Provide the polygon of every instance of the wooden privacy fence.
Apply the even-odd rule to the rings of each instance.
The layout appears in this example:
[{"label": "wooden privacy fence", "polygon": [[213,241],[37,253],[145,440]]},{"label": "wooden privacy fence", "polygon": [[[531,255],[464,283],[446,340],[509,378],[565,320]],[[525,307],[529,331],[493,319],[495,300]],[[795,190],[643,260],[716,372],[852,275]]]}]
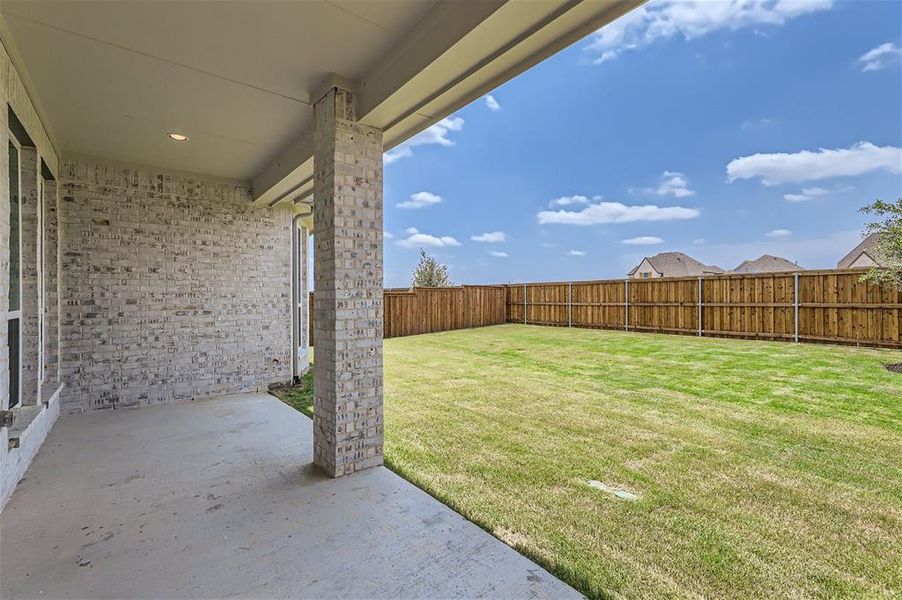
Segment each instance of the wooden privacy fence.
[{"label": "wooden privacy fence", "polygon": [[[384,290],[384,338],[396,337],[499,324],[504,322],[755,339],[854,344],[902,348],[902,292],[859,282],[863,269],[696,277],[560,282],[438,288],[392,289]],[[314,345],[313,298],[310,294],[309,344]]]},{"label": "wooden privacy fence", "polygon": [[694,277],[514,284],[507,286],[507,322],[519,323],[757,339],[856,344],[902,348],[902,292],[860,282],[861,269]]},{"label": "wooden privacy fence", "polygon": [[[458,329],[478,327],[505,323],[507,319],[505,311],[506,291],[504,285],[486,286],[466,286],[440,288],[384,289],[384,338],[398,337]],[[309,303],[309,344],[314,346],[314,294],[310,293]]]}]

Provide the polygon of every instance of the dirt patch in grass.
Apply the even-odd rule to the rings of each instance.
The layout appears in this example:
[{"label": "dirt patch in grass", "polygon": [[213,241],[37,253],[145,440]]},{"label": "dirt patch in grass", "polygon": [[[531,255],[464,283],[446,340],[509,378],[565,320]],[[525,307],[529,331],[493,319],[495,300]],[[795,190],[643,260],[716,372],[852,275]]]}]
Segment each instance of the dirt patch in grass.
[{"label": "dirt patch in grass", "polygon": [[524,547],[528,547],[529,540],[526,536],[516,531],[503,527],[498,527],[493,530],[493,535],[512,548]]},{"label": "dirt patch in grass", "polygon": [[894,364],[887,364],[886,363],[885,368],[889,371],[902,374],[902,363],[896,363]]}]

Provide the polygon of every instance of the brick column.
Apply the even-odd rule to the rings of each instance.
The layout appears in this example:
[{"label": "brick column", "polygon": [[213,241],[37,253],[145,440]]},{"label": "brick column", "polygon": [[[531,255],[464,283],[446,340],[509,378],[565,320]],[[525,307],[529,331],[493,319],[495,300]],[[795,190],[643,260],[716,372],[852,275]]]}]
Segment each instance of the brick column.
[{"label": "brick column", "polygon": [[[57,183],[53,180],[44,180],[43,214],[44,219],[43,255],[44,319],[43,324],[44,382],[50,384],[59,383],[59,317],[58,284],[59,261],[58,248],[58,214]],[[57,386],[51,386],[54,390]]]},{"label": "brick column", "polygon": [[314,385],[314,463],[331,476],[338,477],[383,463],[383,372],[382,351],[383,319],[383,199],[382,131],[356,122],[353,94],[333,87],[314,105],[314,238],[315,338]]}]

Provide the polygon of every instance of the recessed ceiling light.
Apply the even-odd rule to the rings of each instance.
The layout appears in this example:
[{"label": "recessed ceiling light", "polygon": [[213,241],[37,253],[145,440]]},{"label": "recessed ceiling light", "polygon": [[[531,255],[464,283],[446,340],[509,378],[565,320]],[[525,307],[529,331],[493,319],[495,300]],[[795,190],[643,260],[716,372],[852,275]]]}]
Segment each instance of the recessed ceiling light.
[{"label": "recessed ceiling light", "polygon": [[189,137],[183,134],[175,133],[169,133],[168,135],[172,140],[180,142],[184,142],[189,140]]}]

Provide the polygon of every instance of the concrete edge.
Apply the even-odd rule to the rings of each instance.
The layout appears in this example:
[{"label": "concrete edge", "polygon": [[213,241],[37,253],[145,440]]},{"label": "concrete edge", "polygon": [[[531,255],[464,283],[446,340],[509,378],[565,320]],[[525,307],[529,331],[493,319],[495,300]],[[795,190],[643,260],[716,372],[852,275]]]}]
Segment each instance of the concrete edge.
[{"label": "concrete edge", "polygon": [[0,427],[0,513],[5,507],[27,470],[60,414],[60,396],[65,384],[61,383],[57,389],[52,393],[44,403],[40,412],[19,436],[19,446],[15,448],[9,448],[9,427]]}]

